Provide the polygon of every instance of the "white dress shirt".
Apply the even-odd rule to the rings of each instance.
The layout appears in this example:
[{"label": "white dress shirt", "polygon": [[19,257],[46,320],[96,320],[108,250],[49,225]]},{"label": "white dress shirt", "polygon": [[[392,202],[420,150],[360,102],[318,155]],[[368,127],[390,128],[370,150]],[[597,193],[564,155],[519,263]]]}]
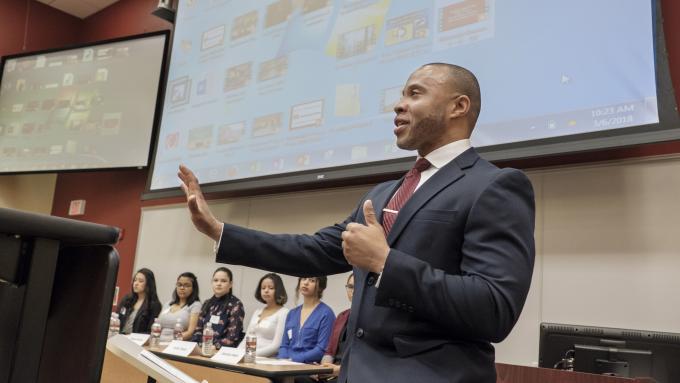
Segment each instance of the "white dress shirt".
[{"label": "white dress shirt", "polygon": [[469,139],[464,139],[455,141],[436,149],[424,157],[431,163],[431,167],[422,172],[421,175],[420,180],[415,190],[416,190],[421,186],[441,168],[470,148],[472,147]]}]

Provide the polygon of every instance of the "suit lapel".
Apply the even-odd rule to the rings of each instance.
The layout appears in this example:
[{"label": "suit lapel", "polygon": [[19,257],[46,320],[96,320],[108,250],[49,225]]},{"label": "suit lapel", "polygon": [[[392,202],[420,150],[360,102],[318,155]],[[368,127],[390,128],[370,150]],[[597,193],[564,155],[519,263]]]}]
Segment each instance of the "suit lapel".
[{"label": "suit lapel", "polygon": [[387,239],[389,245],[392,246],[400,234],[410,221],[415,213],[421,209],[429,200],[442,190],[464,176],[465,174],[463,170],[474,165],[479,157],[474,149],[472,148],[466,151],[443,167],[422,185],[405,204],[400,211],[394,224],[391,229]]},{"label": "suit lapel", "polygon": [[[403,181],[404,176],[400,180],[394,181],[392,185],[386,188],[380,193],[375,196],[373,196],[372,201],[376,215],[377,222],[382,222],[383,209],[387,204],[391,198]],[[364,218],[364,224],[365,222],[365,216]],[[363,210],[362,215],[363,217]]]}]

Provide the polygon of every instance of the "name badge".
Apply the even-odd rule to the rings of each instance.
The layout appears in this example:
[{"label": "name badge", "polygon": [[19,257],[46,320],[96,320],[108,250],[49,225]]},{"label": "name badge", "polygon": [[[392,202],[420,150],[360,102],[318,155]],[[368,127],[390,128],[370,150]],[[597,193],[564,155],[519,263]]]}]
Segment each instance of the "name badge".
[{"label": "name badge", "polygon": [[219,363],[228,364],[234,365],[239,363],[245,354],[245,350],[231,347],[221,347],[219,351],[211,358],[211,360]]},{"label": "name badge", "polygon": [[289,340],[292,339],[292,329],[288,329],[287,333]]},{"label": "name badge", "polygon": [[188,356],[197,349],[197,344],[198,343],[194,342],[174,340],[161,352],[168,354],[186,357]]},{"label": "name badge", "polygon": [[212,315],[209,322],[213,324],[218,324],[220,320],[220,317],[216,315]]}]

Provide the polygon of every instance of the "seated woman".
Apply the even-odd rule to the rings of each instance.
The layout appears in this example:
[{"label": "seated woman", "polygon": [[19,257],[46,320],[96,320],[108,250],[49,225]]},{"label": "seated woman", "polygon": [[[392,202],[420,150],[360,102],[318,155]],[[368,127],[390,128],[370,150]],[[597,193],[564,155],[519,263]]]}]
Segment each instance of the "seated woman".
[{"label": "seated woman", "polygon": [[[334,323],[330,339],[324,355],[322,359],[322,365],[325,367],[330,367],[334,369],[332,375],[323,376],[321,380],[329,381],[333,381],[337,380],[343,355],[347,348],[348,335],[347,332],[347,326],[350,313],[350,308],[339,313]],[[348,299],[351,304],[354,290],[354,277],[352,272],[348,278],[345,286]]]},{"label": "seated woman", "polygon": [[[260,280],[255,292],[255,299],[267,306],[255,310],[245,334],[253,334],[257,336],[257,342],[256,355],[265,357],[276,356],[278,353],[284,331],[284,327],[287,315],[289,310],[283,306],[287,301],[287,294],[281,277],[276,274],[272,273],[263,276]],[[243,341],[239,347],[245,347],[245,341]]]},{"label": "seated woman", "polygon": [[299,278],[296,290],[296,296],[302,295],[304,299],[303,304],[290,311],[287,316],[283,338],[279,351],[278,357],[283,359],[287,358],[297,362],[310,363],[316,363],[320,362],[326,348],[335,316],[331,308],[320,300],[327,283],[327,277],[317,277]]},{"label": "seated woman", "polygon": [[213,342],[217,350],[223,346],[235,347],[240,343],[243,326],[244,314],[244,308],[242,302],[232,294],[233,276],[231,271],[225,267],[220,267],[214,273],[212,279],[212,287],[214,295],[204,303],[198,319],[197,325],[191,340],[195,342],[201,342],[203,330],[207,323],[211,323],[214,334]]},{"label": "seated woman", "polygon": [[153,272],[145,267],[136,272],[132,284],[132,292],[126,295],[121,301],[118,312],[120,320],[120,329],[122,334],[138,333],[150,333],[151,326],[161,310],[161,305],[157,296],[155,278]]},{"label": "seated woman", "polygon": [[201,307],[199,296],[199,289],[196,276],[190,272],[186,272],[179,275],[177,279],[176,286],[172,294],[172,299],[164,308],[159,317],[162,328],[174,329],[177,322],[181,323],[183,329],[182,336],[182,340],[190,340],[196,328]]}]

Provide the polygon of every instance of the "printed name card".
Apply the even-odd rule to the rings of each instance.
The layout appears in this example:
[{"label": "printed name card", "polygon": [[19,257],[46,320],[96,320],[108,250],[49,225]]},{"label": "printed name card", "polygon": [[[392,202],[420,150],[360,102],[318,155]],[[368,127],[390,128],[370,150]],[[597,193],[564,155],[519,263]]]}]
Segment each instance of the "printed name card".
[{"label": "printed name card", "polygon": [[169,354],[186,357],[190,355],[197,347],[197,343],[195,342],[173,340],[162,352],[166,354]]},{"label": "printed name card", "polygon": [[146,343],[150,336],[149,334],[134,333],[130,333],[132,334],[127,335],[128,339],[129,339],[136,344],[140,346],[142,346]]},{"label": "printed name card", "polygon": [[219,363],[235,365],[243,358],[245,354],[245,350],[241,348],[225,347],[221,347],[220,350],[210,359]]}]

